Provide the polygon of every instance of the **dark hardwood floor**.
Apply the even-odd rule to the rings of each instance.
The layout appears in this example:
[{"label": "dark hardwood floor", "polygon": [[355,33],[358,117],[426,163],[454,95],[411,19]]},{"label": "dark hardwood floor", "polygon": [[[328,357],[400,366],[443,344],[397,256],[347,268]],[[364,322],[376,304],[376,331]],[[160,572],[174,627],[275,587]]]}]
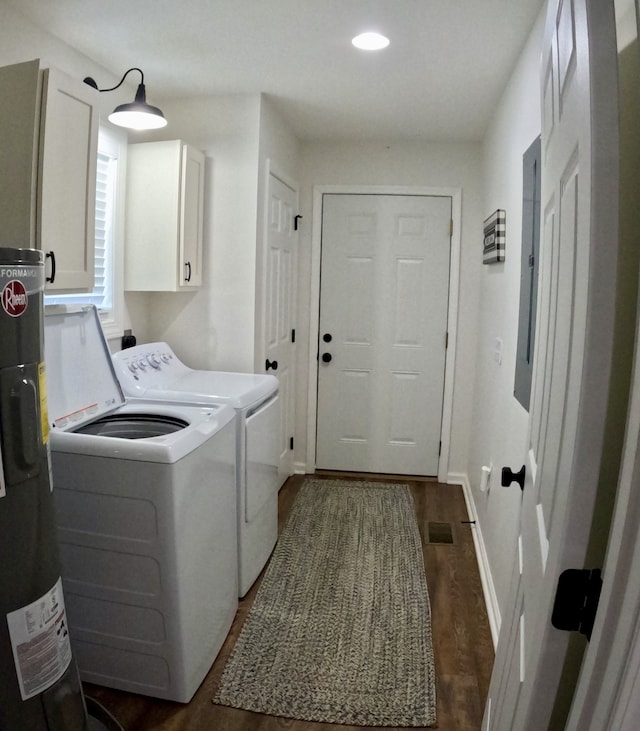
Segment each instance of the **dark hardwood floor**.
[{"label": "dark hardwood floor", "polygon": [[[438,484],[434,481],[361,475],[360,478],[404,482],[410,484],[422,538],[426,574],[430,597],[437,682],[437,716],[439,731],[479,731],[494,658],[493,646],[470,528],[462,490],[459,486]],[[84,688],[85,695],[94,698],[104,705],[127,731],[274,731],[285,729],[292,731],[357,731],[357,727],[298,721],[213,705],[211,701],[225,664],[251,606],[261,578],[241,602],[229,635],[210,671],[190,703],[183,705],[86,684]],[[290,477],[281,490],[279,498],[279,522],[282,529],[304,476]],[[450,523],[453,543],[430,543],[428,523]],[[338,475],[323,473],[315,476],[333,477]]]}]

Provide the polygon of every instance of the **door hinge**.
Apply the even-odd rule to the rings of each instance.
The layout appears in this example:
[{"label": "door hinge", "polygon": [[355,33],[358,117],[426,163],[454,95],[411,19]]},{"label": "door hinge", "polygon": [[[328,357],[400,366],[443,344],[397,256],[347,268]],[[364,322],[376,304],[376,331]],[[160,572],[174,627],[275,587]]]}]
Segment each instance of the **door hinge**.
[{"label": "door hinge", "polygon": [[445,350],[448,349],[448,330],[445,334]]},{"label": "door hinge", "polygon": [[295,329],[292,329],[291,332],[291,342],[292,344],[296,342],[296,333]]},{"label": "door hinge", "polygon": [[293,450],[294,448],[294,438],[292,435],[290,438],[290,450]]},{"label": "door hinge", "polygon": [[450,236],[453,236],[454,226],[454,222],[452,218],[450,221]]},{"label": "door hinge", "polygon": [[553,626],[559,630],[578,631],[590,639],[595,619],[602,585],[601,569],[568,569],[560,573],[551,620]]},{"label": "door hinge", "polygon": [[442,443],[443,442],[439,441],[439,445],[438,454],[439,458],[441,455]]}]

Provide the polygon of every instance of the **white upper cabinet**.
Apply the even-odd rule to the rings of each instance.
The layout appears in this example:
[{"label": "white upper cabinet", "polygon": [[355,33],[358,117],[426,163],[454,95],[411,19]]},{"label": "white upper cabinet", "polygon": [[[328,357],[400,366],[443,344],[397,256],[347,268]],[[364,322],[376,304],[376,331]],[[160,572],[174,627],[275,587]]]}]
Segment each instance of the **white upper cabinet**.
[{"label": "white upper cabinet", "polygon": [[204,198],[204,174],[205,158],[203,153],[180,140],[134,144],[129,147],[127,168],[125,286],[127,290],[150,291],[182,291],[200,287],[202,280],[203,212]]},{"label": "white upper cabinet", "polygon": [[96,91],[78,79],[74,79],[54,69],[41,70],[38,60],[0,68],[0,164],[3,174],[0,178],[0,246],[38,248],[47,252],[46,291],[91,291],[94,280],[95,199],[97,144],[99,117]]},{"label": "white upper cabinet", "polygon": [[99,114],[94,104],[97,94],[93,88],[54,69],[46,69],[44,75],[38,184],[38,212],[37,247],[55,256],[55,280],[45,288],[49,290],[70,291],[92,291],[94,284],[96,174]]}]

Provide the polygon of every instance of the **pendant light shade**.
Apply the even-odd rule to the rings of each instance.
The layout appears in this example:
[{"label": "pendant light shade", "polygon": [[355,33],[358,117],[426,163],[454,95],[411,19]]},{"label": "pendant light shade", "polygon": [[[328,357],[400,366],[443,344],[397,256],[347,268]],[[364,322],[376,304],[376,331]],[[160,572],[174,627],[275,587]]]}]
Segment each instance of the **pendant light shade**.
[{"label": "pendant light shade", "polygon": [[132,103],[124,104],[117,106],[113,112],[108,116],[109,121],[116,125],[136,130],[153,129],[161,128],[166,126],[167,122],[161,110],[154,106],[147,104],[145,88],[144,84],[140,83],[138,87],[135,99]]},{"label": "pendant light shade", "polygon": [[115,86],[108,89],[98,89],[96,82],[90,77],[86,77],[83,81],[102,92],[113,91],[121,86],[128,74],[132,71],[138,71],[141,75],[141,82],[138,86],[135,98],[133,102],[117,106],[108,118],[110,122],[116,125],[135,130],[159,129],[167,125],[167,121],[160,109],[147,103],[143,72],[138,68],[134,67],[126,71],[119,83]]}]

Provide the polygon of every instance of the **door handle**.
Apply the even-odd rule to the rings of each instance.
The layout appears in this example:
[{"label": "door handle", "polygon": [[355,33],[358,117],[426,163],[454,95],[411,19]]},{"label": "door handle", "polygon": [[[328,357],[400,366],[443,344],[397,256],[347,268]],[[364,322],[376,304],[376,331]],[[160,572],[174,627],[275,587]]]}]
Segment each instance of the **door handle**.
[{"label": "door handle", "polygon": [[332,335],[329,333],[325,333],[322,338],[324,342],[328,343],[332,341]]},{"label": "door handle", "polygon": [[52,250],[46,253],[45,258],[51,258],[51,275],[48,277],[46,277],[46,282],[51,283],[55,282],[56,271],[56,267],[55,252]]},{"label": "door handle", "polygon": [[321,357],[321,358],[324,363],[328,363],[331,362],[332,358],[332,355],[329,353],[323,353]]},{"label": "door handle", "polygon": [[265,370],[267,371],[270,369],[277,370],[278,366],[278,364],[277,360],[270,361],[267,357],[265,364]]},{"label": "door handle", "polygon": [[185,263],[185,267],[187,271],[185,278],[185,282],[190,282],[191,278],[191,263],[192,262],[188,261]]},{"label": "door handle", "polygon": [[511,482],[517,482],[523,491],[524,487],[526,471],[524,464],[519,471],[515,473],[508,467],[502,467],[501,484],[502,486],[507,487],[513,483]]}]

